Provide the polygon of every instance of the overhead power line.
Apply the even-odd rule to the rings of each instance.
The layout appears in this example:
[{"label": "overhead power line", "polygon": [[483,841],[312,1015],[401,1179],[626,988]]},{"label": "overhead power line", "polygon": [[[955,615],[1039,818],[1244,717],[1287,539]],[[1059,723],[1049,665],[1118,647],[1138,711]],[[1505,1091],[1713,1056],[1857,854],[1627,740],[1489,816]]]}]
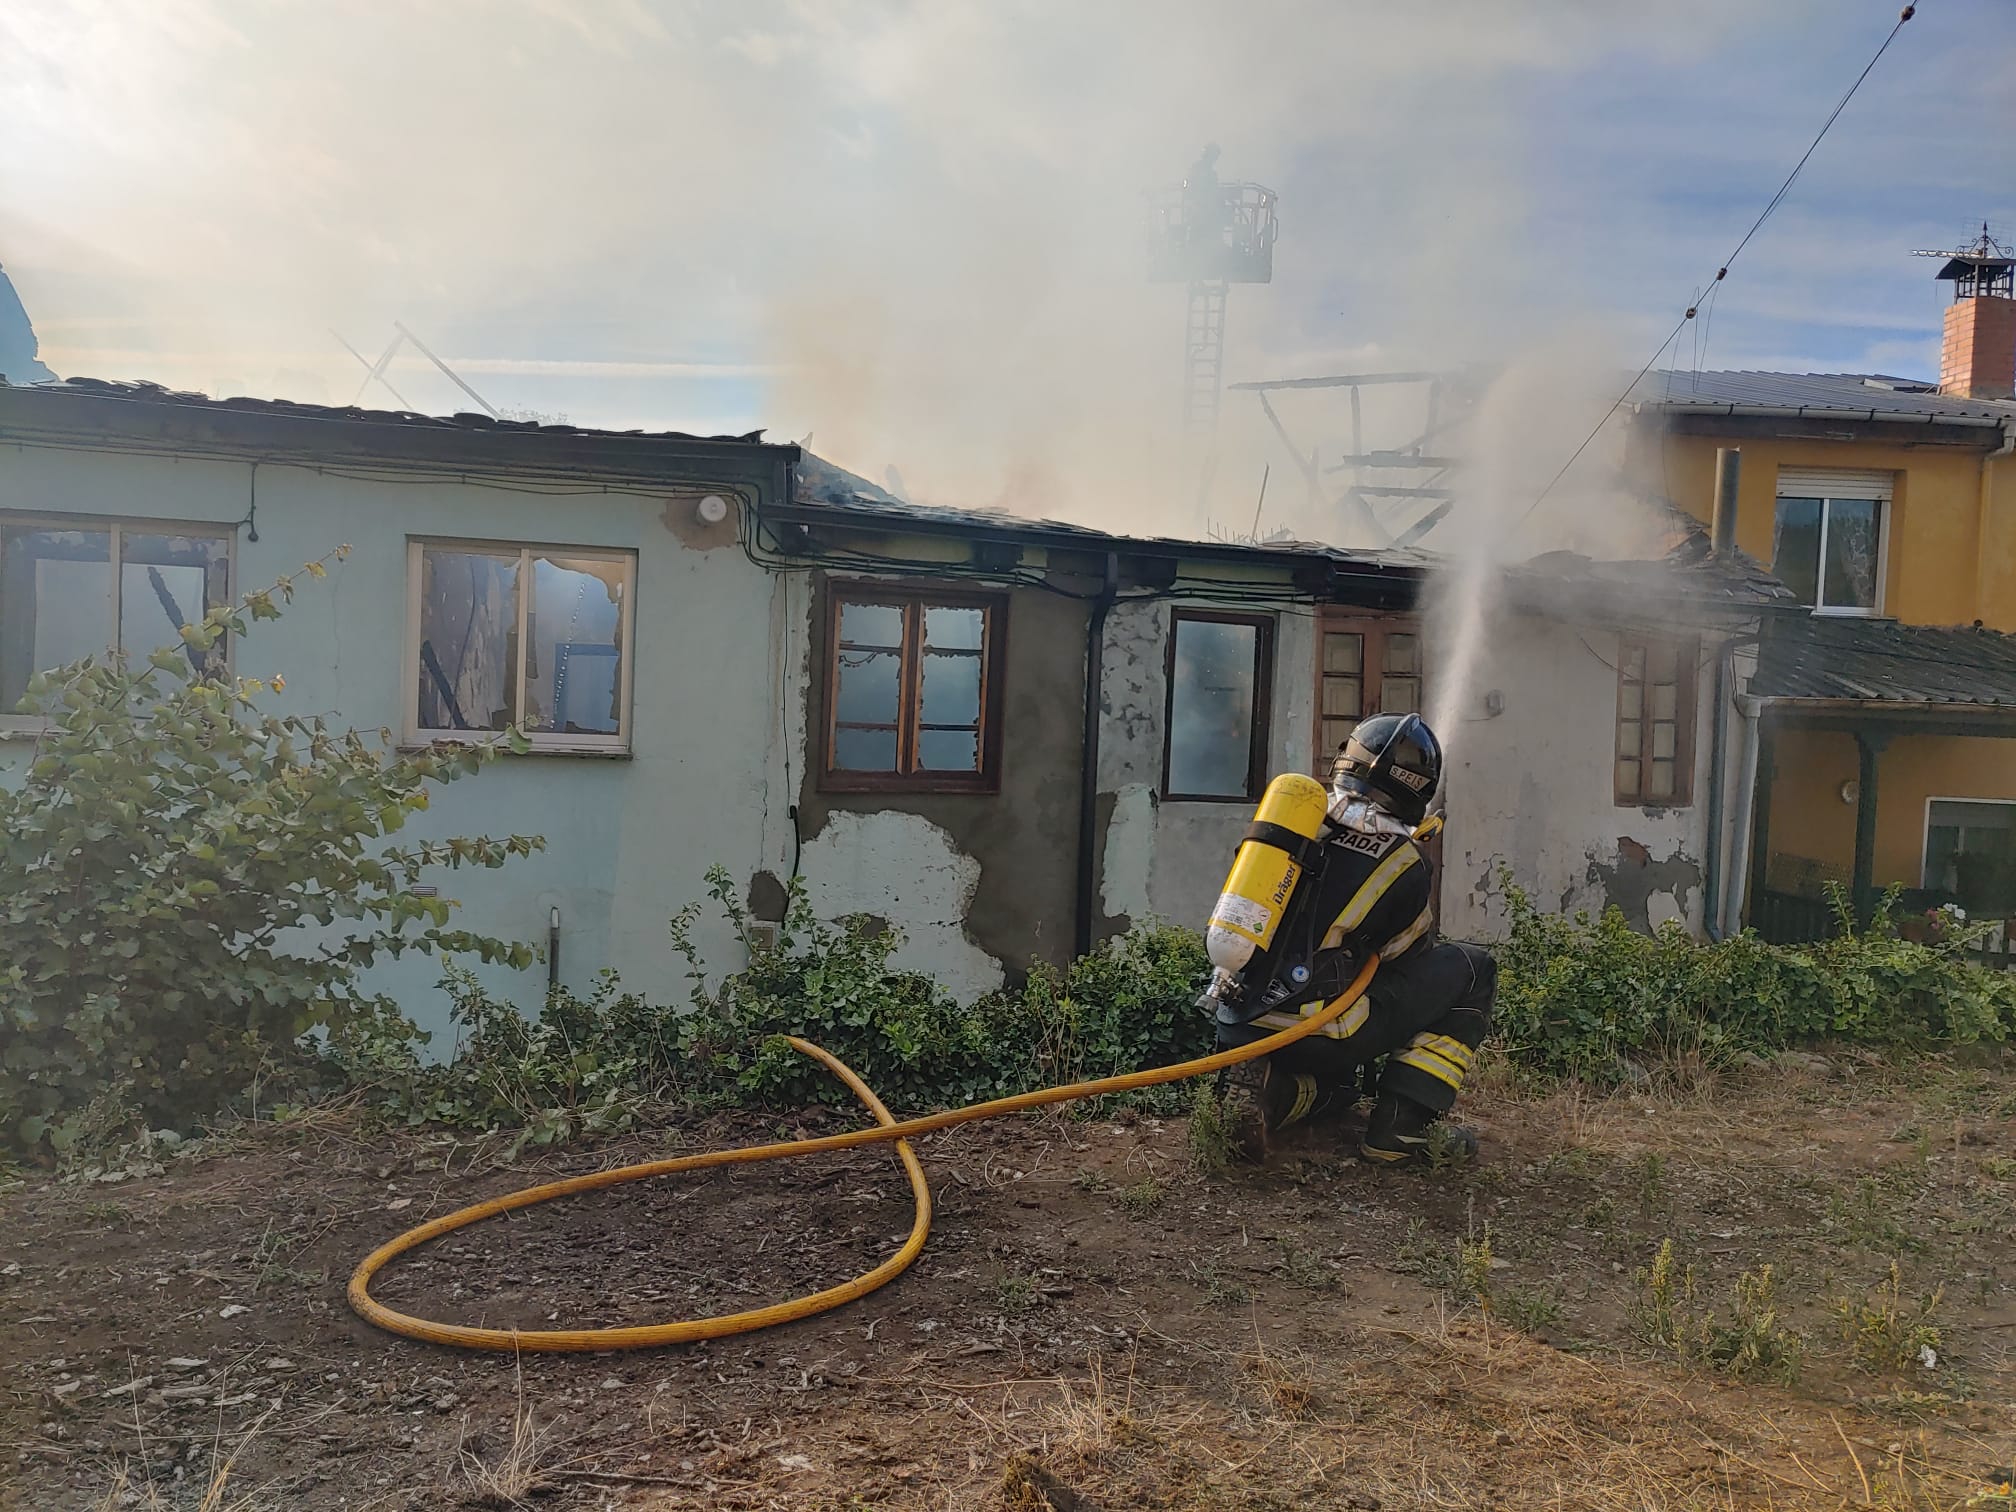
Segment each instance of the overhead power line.
[{"label": "overhead power line", "polygon": [[[1707,285],[1711,299],[1736,260],[1783,201],[1825,137],[1906,24],[1915,15],[1915,4],[1904,5],[1893,28],[1837,103],[1799,159],[1728,256],[1724,258]],[[1593,442],[1647,374],[1699,312],[1699,301],[1689,305],[1674,327],[1519,518],[1523,521],[1542,503]]]}]

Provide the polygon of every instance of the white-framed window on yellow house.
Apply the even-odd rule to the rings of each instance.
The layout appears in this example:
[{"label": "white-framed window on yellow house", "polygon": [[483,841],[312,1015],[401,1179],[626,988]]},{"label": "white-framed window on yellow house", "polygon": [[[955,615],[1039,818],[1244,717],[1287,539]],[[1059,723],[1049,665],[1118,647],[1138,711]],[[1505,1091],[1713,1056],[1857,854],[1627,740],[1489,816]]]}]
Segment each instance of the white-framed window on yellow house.
[{"label": "white-framed window on yellow house", "polygon": [[537,750],[618,755],[630,750],[636,555],[634,551],[457,540],[411,540],[408,544],[408,649],[405,672],[407,737],[414,742],[486,739],[516,726]]},{"label": "white-framed window on yellow house", "polygon": [[231,590],[232,526],[106,518],[0,516],[0,728],[21,728],[34,722],[17,711],[34,674],[116,649],[137,660],[163,647],[182,645],[181,630],[225,603]]},{"label": "white-framed window on yellow house", "polygon": [[1876,616],[1882,612],[1889,525],[1894,482],[1892,473],[1781,469],[1777,479],[1772,570],[1798,600],[1820,614]]}]

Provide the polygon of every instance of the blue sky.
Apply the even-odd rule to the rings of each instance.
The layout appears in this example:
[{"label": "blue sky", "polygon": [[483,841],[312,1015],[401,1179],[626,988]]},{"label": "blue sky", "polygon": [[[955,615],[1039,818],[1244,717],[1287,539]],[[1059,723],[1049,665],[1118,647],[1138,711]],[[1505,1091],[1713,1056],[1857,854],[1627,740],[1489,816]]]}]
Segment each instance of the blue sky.
[{"label": "blue sky", "polygon": [[[931,493],[975,502],[1078,488],[1111,497],[1168,445],[1181,295],[1139,281],[1139,191],[1180,174],[1205,138],[1224,143],[1222,171],[1279,189],[1283,230],[1273,285],[1234,293],[1228,378],[1502,357],[1551,346],[1594,374],[1636,367],[1748,223],[1896,18],[1890,0],[1383,4],[828,0],[499,0],[477,12],[439,0],[318,6],[286,0],[15,0],[0,13],[0,250],[58,371],[348,403],[362,374],[330,330],[374,354],[404,320],[496,403],[600,424],[800,434],[874,477],[890,461]],[[1985,219],[2016,232],[2016,5],[2010,0],[1926,0],[1717,299],[1704,365],[1932,372],[1943,299],[1916,247],[1952,244]],[[422,409],[463,403],[438,375],[408,360],[393,380]]]}]

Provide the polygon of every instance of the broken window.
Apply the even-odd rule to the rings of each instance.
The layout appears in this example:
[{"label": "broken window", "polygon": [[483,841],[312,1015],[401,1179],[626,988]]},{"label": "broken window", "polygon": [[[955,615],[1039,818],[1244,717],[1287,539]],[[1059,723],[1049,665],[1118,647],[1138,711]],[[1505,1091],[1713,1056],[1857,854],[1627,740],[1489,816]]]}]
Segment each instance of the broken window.
[{"label": "broken window", "polygon": [[229,590],[229,532],[138,522],[72,522],[0,523],[0,717],[13,715],[33,674],[117,649],[138,660],[160,648],[181,645],[181,630],[225,603]]},{"label": "broken window", "polygon": [[1178,609],[1174,611],[1169,652],[1164,797],[1176,799],[1254,799],[1264,782],[1271,664],[1271,620],[1263,617]]},{"label": "broken window", "polygon": [[1874,614],[1880,611],[1884,525],[1893,485],[1890,473],[1838,473],[1782,471],[1779,476],[1774,527],[1772,570],[1799,601],[1825,614]]},{"label": "broken window", "polygon": [[1697,641],[1658,637],[1621,637],[1620,646],[1615,752],[1615,799],[1619,805],[1652,807],[1685,806],[1692,798],[1695,691],[1700,646]]},{"label": "broken window", "polygon": [[476,738],[518,727],[537,749],[588,751],[627,749],[630,669],[627,654],[636,559],[633,552],[416,542],[408,548],[412,595],[411,735],[417,739]]},{"label": "broken window", "polygon": [[1319,620],[1318,709],[1314,771],[1327,784],[1336,755],[1360,720],[1381,713],[1419,713],[1424,707],[1421,637],[1416,622],[1408,618],[1325,615]]},{"label": "broken window", "polygon": [[829,597],[826,742],[821,785],[830,790],[992,791],[998,784],[1002,638],[1007,600],[1001,595],[890,585],[836,584]]}]

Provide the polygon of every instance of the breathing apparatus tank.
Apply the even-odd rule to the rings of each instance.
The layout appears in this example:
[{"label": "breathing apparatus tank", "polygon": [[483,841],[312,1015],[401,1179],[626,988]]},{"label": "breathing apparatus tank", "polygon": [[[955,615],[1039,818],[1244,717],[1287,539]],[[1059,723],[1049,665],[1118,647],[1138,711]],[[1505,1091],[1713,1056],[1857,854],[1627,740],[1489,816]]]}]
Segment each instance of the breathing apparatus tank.
[{"label": "breathing apparatus tank", "polygon": [[1330,795],[1320,782],[1299,772],[1279,775],[1268,785],[1210,916],[1206,934],[1207,953],[1216,972],[1206,998],[1218,1004],[1256,953],[1266,951],[1272,944],[1305,870],[1303,857],[1307,846],[1318,839],[1326,825]]}]

